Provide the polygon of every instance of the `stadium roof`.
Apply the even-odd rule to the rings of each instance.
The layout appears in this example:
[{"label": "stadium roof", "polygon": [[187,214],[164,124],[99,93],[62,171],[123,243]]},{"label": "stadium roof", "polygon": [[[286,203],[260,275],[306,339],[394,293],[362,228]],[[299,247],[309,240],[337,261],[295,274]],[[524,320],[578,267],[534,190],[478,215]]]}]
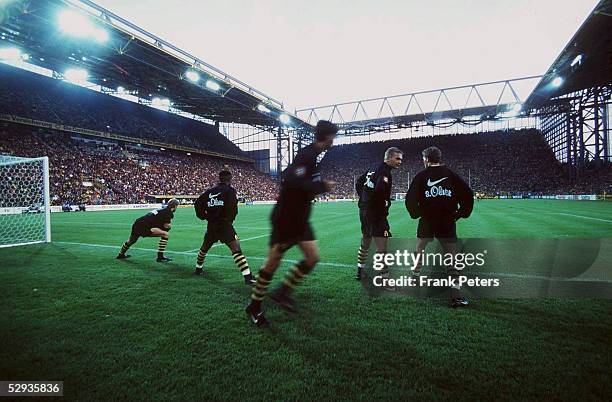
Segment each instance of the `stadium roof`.
[{"label": "stadium roof", "polygon": [[85,68],[89,74],[87,81],[115,90],[119,87],[151,102],[155,97],[172,101],[171,107],[215,121],[273,127],[279,125],[279,116],[284,113],[290,116],[290,125],[308,130],[313,128],[284,110],[281,102],[248,85],[215,67],[144,30],[88,0],[25,0],[5,3],[0,10],[0,46],[14,46],[30,56],[29,63],[61,73],[70,68]]},{"label": "stadium roof", "polygon": [[549,100],[558,96],[597,86],[608,85],[612,82],[612,0],[601,0],[549,68],[527,100],[525,109],[536,109],[546,105]]}]

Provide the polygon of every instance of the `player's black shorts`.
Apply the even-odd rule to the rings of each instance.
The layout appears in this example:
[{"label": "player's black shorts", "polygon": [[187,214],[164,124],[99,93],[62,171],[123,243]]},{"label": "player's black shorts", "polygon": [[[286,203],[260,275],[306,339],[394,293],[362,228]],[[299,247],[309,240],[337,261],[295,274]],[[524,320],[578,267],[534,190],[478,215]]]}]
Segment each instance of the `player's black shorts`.
[{"label": "player's black shorts", "polygon": [[378,216],[370,214],[365,210],[360,210],[360,214],[361,228],[362,234],[372,237],[386,237],[384,238],[392,237],[387,217],[383,216]]},{"label": "player's black shorts", "polygon": [[421,239],[430,239],[435,237],[441,241],[453,242],[457,242],[456,227],[456,223],[452,218],[446,219],[427,219],[421,218],[419,221],[417,231],[417,237]]},{"label": "player's black shorts", "polygon": [[304,241],[311,241],[316,240],[313,230],[308,222],[301,224],[281,223],[272,221],[272,233],[269,241],[270,246],[279,245],[282,250],[286,250],[298,243]]},{"label": "player's black shorts", "polygon": [[236,240],[240,240],[232,224],[228,222],[217,223],[213,223],[209,222],[208,224],[206,233],[204,239],[204,244],[213,244],[219,241],[225,244],[228,244]]},{"label": "player's black shorts", "polygon": [[138,222],[135,222],[132,227],[131,232],[131,237],[151,237],[152,235],[151,231],[151,227],[148,226]]}]

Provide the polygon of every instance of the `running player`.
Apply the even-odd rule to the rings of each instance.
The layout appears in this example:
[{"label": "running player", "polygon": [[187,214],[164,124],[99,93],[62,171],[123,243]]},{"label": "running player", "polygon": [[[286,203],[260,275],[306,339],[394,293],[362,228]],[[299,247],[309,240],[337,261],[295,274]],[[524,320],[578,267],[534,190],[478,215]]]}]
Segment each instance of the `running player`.
[{"label": "running player", "polygon": [[296,312],[295,304],[291,296],[292,290],[315,266],[319,259],[318,245],[309,221],[312,200],[319,194],[330,191],[335,183],[331,181],[322,181],[317,165],[317,156],[332,147],[338,127],[329,121],[320,120],[315,127],[315,142],[298,151],[293,162],[283,172],[280,193],[271,216],[272,230],[268,257],[258,274],[257,281],[253,288],[250,305],[245,310],[253,323],[261,326],[267,324],[261,305],[266,296],[267,289],[278,267],[285,252],[294,245],[298,245],[304,256],[288,273],[282,285],[270,297],[288,311]]},{"label": "running player", "polygon": [[154,210],[139,218],[133,223],[132,230],[129,239],[125,242],[116,258],[119,259],[126,259],[131,256],[125,254],[130,247],[137,241],[139,237],[160,237],[157,256],[157,262],[168,262],[172,259],[163,255],[168,242],[172,219],[179,204],[178,199],[170,199],[165,208]]}]

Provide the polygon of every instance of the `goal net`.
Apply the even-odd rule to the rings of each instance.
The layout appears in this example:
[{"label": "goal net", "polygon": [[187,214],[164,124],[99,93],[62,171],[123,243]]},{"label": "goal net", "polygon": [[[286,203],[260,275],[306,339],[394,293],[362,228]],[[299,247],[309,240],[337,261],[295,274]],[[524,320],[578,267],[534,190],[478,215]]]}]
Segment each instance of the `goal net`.
[{"label": "goal net", "polygon": [[45,242],[51,242],[50,221],[49,178],[48,157],[36,158],[28,158],[0,155],[0,247],[6,247]]}]

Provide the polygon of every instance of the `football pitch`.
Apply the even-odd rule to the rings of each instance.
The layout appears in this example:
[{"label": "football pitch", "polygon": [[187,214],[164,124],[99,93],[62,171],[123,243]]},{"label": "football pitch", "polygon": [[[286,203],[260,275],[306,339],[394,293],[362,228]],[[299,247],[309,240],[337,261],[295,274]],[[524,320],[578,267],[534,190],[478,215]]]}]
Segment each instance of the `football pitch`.
[{"label": "football pitch", "polygon": [[[250,324],[244,312],[250,293],[225,246],[217,244],[207,256],[203,278],[191,275],[205,226],[189,207],[177,210],[166,254],[174,259],[165,265],[155,262],[157,239],[141,239],[130,249],[131,259],[122,262],[114,259],[133,222],[144,211],[119,211],[52,214],[52,244],[0,249],[0,342],[0,380],[64,380],[64,395],[72,400],[128,399],[133,400],[339,400],[468,399],[468,395],[478,395],[480,399],[582,399],[605,400],[612,392],[612,300],[583,299],[478,299],[465,309],[450,309],[443,300],[400,297],[369,297],[353,278],[360,233],[355,203],[320,203],[314,206],[312,221],[320,245],[321,262],[295,294],[301,312],[293,316],[269,302],[265,305],[271,329],[259,329]],[[544,200],[484,200],[476,203],[472,218],[458,222],[459,237],[504,238],[612,237],[612,203]],[[241,206],[235,225],[252,271],[256,274],[267,252],[270,206]],[[393,237],[415,237],[416,222],[410,219],[401,202],[391,207],[390,223]],[[291,262],[301,258],[297,250],[291,249],[270,287],[281,281]]]}]

